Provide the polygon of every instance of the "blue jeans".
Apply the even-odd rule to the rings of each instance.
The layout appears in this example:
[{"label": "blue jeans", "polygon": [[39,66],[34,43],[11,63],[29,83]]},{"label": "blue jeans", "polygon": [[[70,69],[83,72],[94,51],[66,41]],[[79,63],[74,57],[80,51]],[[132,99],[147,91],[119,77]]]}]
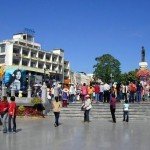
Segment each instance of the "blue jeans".
[{"label": "blue jeans", "polygon": [[87,122],[85,121],[89,122],[90,121],[89,118],[89,114],[90,108],[89,110],[85,110],[84,113],[84,122]]},{"label": "blue jeans", "polygon": [[95,99],[98,103],[99,99],[99,93],[95,93]]},{"label": "blue jeans", "polygon": [[103,92],[100,92],[99,97],[100,102],[103,102]]},{"label": "blue jeans", "polygon": [[142,92],[138,91],[136,93],[136,101],[139,102],[141,101],[141,93]]},{"label": "blue jeans", "polygon": [[3,126],[3,132],[7,132],[7,123],[8,113],[3,114],[5,115],[1,115],[1,118]]},{"label": "blue jeans", "polygon": [[75,100],[75,96],[76,95],[72,94],[70,96],[70,102],[75,102],[76,98]]},{"label": "blue jeans", "polygon": [[129,98],[129,102],[133,102],[134,104],[135,94],[135,93],[131,91],[130,94]]},{"label": "blue jeans", "polygon": [[55,123],[58,127],[59,125],[59,118],[60,112],[54,112],[55,118]]},{"label": "blue jeans", "polygon": [[128,122],[129,120],[129,112],[128,111],[124,111],[123,116],[123,121],[124,121]]},{"label": "blue jeans", "polygon": [[8,131],[11,132],[12,131],[11,126],[11,119],[13,123],[13,131],[16,132],[16,116],[13,117],[12,115],[9,115],[8,120]]}]

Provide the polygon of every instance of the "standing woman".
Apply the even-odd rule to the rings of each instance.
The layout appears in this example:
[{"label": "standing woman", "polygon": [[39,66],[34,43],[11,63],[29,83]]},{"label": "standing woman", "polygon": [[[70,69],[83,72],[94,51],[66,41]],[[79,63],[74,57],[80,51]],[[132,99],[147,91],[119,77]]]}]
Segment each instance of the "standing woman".
[{"label": "standing woman", "polygon": [[8,116],[9,102],[8,104],[7,97],[5,96],[3,96],[3,98],[0,102],[0,113],[1,117],[0,115],[2,121],[3,127],[3,133],[7,133],[7,124],[6,126]]},{"label": "standing woman", "polygon": [[115,111],[116,109],[116,100],[114,92],[112,95],[111,93],[110,104],[110,109],[112,117],[114,123],[116,123]]},{"label": "standing woman", "polygon": [[85,97],[88,93],[88,89],[85,83],[84,82],[81,88],[81,97],[83,103],[85,99]]},{"label": "standing woman", "polygon": [[55,97],[55,99],[52,103],[52,106],[55,117],[55,122],[54,126],[56,127],[60,125],[59,122],[60,111],[62,106],[61,101],[59,101],[58,97]]},{"label": "standing woman", "polygon": [[69,91],[66,85],[65,85],[63,90],[62,91],[62,100],[63,104],[62,105],[63,107],[67,107],[68,103],[69,95]]},{"label": "standing woman", "polygon": [[88,95],[86,95],[85,98],[85,100],[83,104],[82,103],[82,107],[84,110],[84,122],[90,122],[89,117],[89,113],[91,108],[92,108],[90,96]]}]

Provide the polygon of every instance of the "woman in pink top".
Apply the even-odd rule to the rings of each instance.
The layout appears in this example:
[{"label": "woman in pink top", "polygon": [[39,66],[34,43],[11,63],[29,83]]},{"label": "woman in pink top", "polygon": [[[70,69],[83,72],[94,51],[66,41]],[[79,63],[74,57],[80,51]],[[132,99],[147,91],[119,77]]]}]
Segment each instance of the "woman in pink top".
[{"label": "woman in pink top", "polygon": [[85,95],[89,94],[88,93],[88,89],[85,83],[83,83],[83,86],[81,88],[81,98],[83,102],[85,99]]}]

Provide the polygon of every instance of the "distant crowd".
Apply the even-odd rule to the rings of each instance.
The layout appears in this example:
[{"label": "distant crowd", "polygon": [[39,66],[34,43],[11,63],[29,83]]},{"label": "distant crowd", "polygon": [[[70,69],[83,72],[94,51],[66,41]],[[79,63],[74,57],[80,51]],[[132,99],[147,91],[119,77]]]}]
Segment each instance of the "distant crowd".
[{"label": "distant crowd", "polygon": [[59,97],[60,100],[61,98],[63,105],[63,107],[67,107],[67,104],[70,103],[75,103],[75,102],[80,100],[83,102],[85,98],[86,95],[89,95],[93,103],[98,103],[102,102],[105,103],[109,103],[111,94],[114,94],[117,101],[118,102],[122,102],[128,99],[129,103],[133,103],[135,102],[139,103],[142,101],[146,101],[150,100],[150,85],[148,84],[143,85],[139,82],[131,82],[128,84],[118,83],[114,83],[112,86],[109,84],[101,82],[102,83],[96,83],[92,85],[86,85],[84,82],[83,85],[78,85],[76,86],[72,84],[70,86],[64,85],[63,87],[60,85],[56,84],[51,87],[53,88],[48,89],[48,91],[47,95],[48,99],[52,99],[55,97]]}]

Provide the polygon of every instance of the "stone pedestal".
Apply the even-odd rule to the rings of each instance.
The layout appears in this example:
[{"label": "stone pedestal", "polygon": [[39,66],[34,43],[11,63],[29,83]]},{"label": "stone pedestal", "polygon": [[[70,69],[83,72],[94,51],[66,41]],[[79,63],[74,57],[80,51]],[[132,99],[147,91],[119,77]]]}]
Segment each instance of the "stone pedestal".
[{"label": "stone pedestal", "polygon": [[15,90],[12,86],[11,91],[11,96],[15,96]]},{"label": "stone pedestal", "polygon": [[2,97],[8,95],[6,93],[7,89],[8,88],[4,85],[2,85]]},{"label": "stone pedestal", "polygon": [[43,102],[44,105],[47,99],[47,87],[44,81],[42,88],[41,86],[42,93],[41,98]]},{"label": "stone pedestal", "polygon": [[27,97],[30,98],[31,98],[31,88],[30,85],[28,89],[28,93]]},{"label": "stone pedestal", "polygon": [[148,63],[146,62],[141,62],[139,63],[140,69],[144,70],[142,69],[147,69],[148,67]]}]

